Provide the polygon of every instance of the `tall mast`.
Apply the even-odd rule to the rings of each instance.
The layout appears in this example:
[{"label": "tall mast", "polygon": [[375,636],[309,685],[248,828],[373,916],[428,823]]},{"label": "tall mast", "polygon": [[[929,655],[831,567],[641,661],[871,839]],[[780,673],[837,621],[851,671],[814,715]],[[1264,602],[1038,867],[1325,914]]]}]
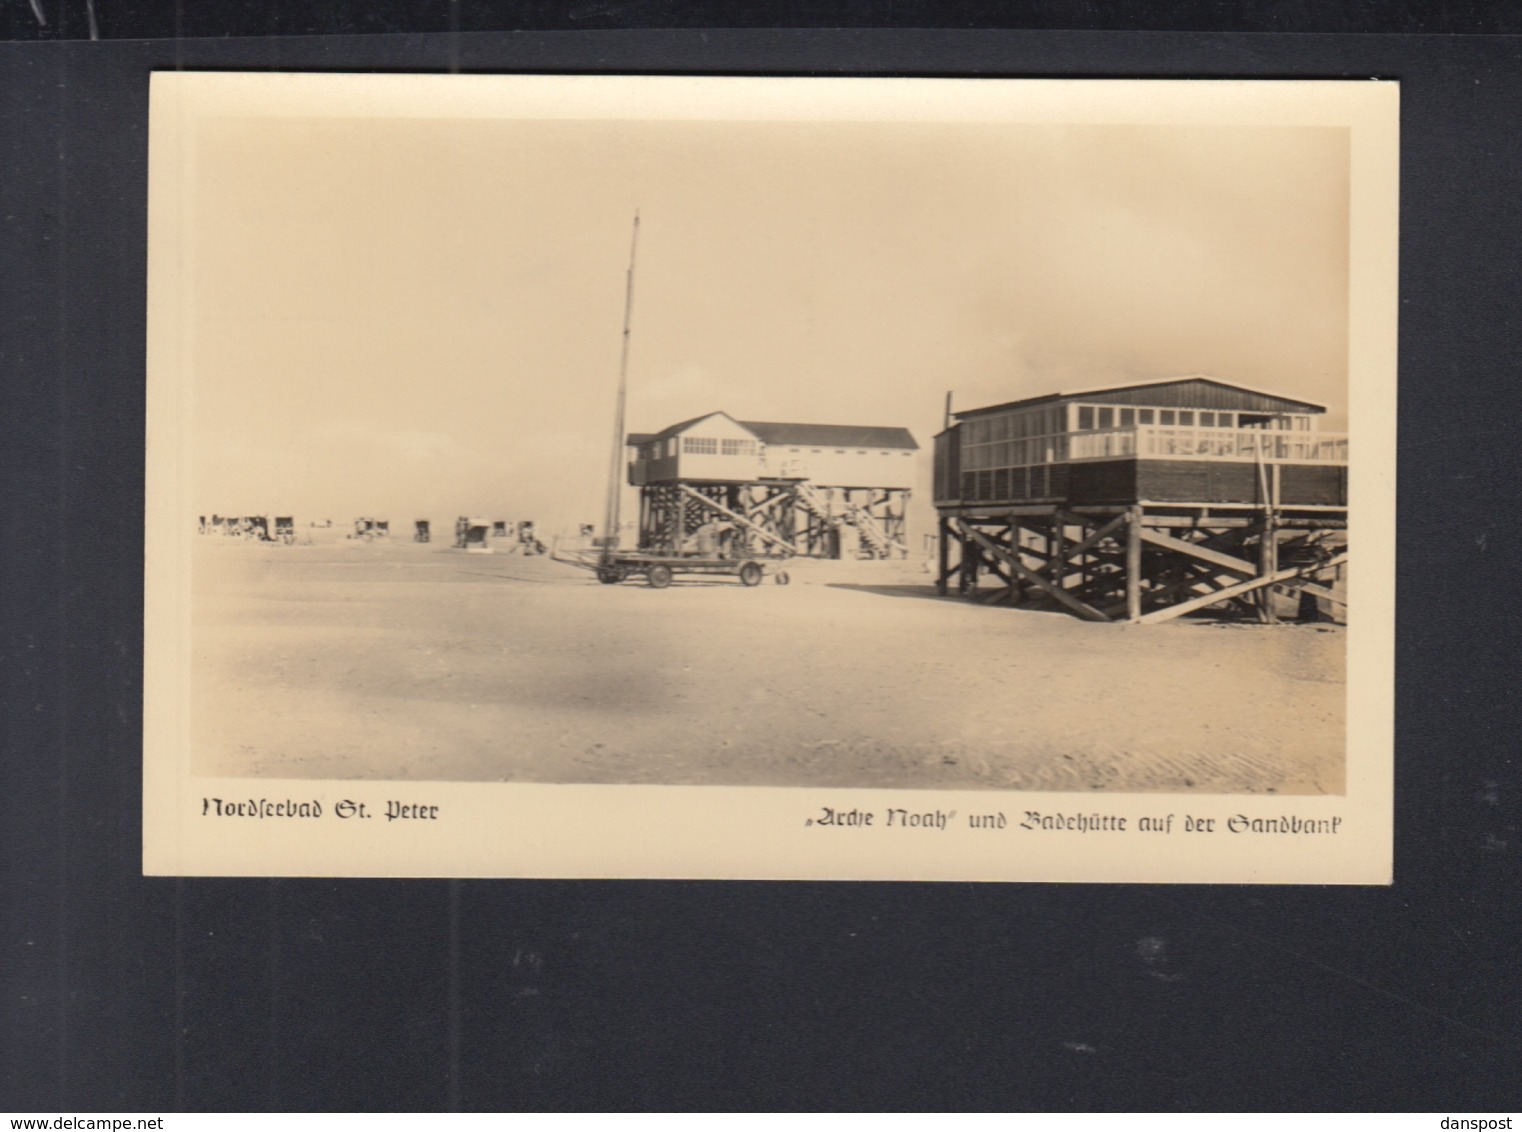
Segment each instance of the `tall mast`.
[{"label": "tall mast", "polygon": [[617,549],[619,538],[621,482],[624,462],[627,377],[635,271],[635,260],[639,227],[639,215],[637,209],[634,216],[629,263],[626,278],[626,298],[622,336],[621,357],[607,507],[605,519],[603,558],[608,558]]}]

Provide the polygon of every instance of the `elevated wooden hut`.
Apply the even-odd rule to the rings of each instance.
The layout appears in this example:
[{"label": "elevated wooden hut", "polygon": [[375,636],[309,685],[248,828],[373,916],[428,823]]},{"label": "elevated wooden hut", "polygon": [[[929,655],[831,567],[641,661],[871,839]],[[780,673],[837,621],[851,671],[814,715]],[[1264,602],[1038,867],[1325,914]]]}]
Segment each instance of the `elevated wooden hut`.
[{"label": "elevated wooden hut", "polygon": [[940,589],[945,593],[954,579],[961,592],[1017,604],[1055,604],[1092,619],[1157,621],[1215,605],[1233,604],[1267,620],[1274,616],[1273,592],[1300,591],[1334,603],[1341,600],[1319,582],[1346,559],[1348,437],[1318,430],[1324,406],[1199,375],[1078,392],[1051,394],[959,412],[935,440],[934,501],[940,517]]},{"label": "elevated wooden hut", "polygon": [[629,434],[629,481],[641,489],[640,548],[663,553],[680,553],[699,529],[712,522],[727,524],[739,551],[749,555],[861,556],[883,558],[907,555],[905,523],[918,445],[907,429],[895,427],[740,421],[721,411],[668,426],[659,432]]}]

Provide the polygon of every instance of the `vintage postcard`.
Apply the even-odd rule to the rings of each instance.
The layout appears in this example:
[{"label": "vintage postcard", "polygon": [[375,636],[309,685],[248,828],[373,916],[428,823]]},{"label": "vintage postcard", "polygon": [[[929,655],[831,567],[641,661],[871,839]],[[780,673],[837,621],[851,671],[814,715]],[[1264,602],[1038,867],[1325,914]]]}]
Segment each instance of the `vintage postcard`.
[{"label": "vintage postcard", "polygon": [[151,87],[144,872],[160,875],[1389,883],[1392,837],[1398,86],[1385,82],[834,79],[161,73]]}]

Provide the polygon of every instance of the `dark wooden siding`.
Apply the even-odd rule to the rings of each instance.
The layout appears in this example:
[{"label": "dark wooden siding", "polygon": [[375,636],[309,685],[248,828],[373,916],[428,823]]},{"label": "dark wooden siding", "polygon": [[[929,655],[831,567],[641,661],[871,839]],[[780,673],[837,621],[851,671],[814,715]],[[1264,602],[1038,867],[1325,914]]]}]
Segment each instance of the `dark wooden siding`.
[{"label": "dark wooden siding", "polygon": [[1280,491],[1281,503],[1317,504],[1346,506],[1348,501],[1347,470],[1346,466],[1308,465],[1286,465],[1281,468]]},{"label": "dark wooden siding", "polygon": [[[1197,502],[1262,503],[1258,468],[1254,463],[1146,460],[1140,462],[1137,477],[1138,498],[1159,501]],[[1345,469],[1338,466],[1312,465],[1280,465],[1280,505],[1313,504],[1346,505]]]},{"label": "dark wooden siding", "polygon": [[1253,503],[1260,502],[1256,465],[1247,463],[1219,463],[1203,461],[1171,461],[1148,460],[1140,462],[1137,475],[1137,489],[1142,499],[1189,502],[1224,502]]},{"label": "dark wooden siding", "polygon": [[[642,461],[644,476],[644,482],[649,484],[675,481],[678,477],[679,457],[664,457]],[[631,464],[630,475],[630,483],[638,483]]]},{"label": "dark wooden siding", "polygon": [[[949,463],[943,460],[938,439],[935,499],[937,503],[1014,503],[1055,500],[1081,504],[1122,504],[1146,500],[1160,502],[1261,504],[1258,467],[1251,463],[1219,461],[1176,461],[1124,459],[965,472],[955,479],[941,479],[949,473]],[[1347,505],[1346,467],[1323,465],[1280,465],[1280,505]]]},{"label": "dark wooden siding", "polygon": [[1068,497],[1071,501],[1083,503],[1130,502],[1136,500],[1137,461],[1133,459],[1074,464],[1069,466],[1070,475]]},{"label": "dark wooden siding", "polygon": [[934,438],[934,472],[933,497],[935,501],[949,501],[957,499],[961,479],[960,468],[961,426],[953,426]]},{"label": "dark wooden siding", "polygon": [[1071,468],[1064,464],[961,472],[959,489],[952,498],[937,492],[936,502],[959,501],[965,503],[1016,503],[1038,501],[1062,500],[1067,494]]}]

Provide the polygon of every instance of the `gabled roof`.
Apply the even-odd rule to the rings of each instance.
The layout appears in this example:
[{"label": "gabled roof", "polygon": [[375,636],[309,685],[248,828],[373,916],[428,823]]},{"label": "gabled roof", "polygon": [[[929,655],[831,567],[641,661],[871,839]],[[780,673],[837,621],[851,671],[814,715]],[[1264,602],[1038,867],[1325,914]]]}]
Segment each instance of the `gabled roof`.
[{"label": "gabled roof", "polygon": [[722,412],[713,412],[672,425],[657,433],[629,433],[626,444],[635,446],[676,436],[715,416],[722,416],[750,432],[766,445],[827,446],[861,448],[882,448],[916,450],[919,446],[907,429],[897,427],[771,422],[738,421]]},{"label": "gabled roof", "polygon": [[1118,385],[1047,394],[973,409],[956,411],[952,414],[959,419],[997,411],[1035,406],[1060,401],[1091,398],[1098,399],[1153,387],[1201,383],[1221,389],[1281,402],[1285,408],[1314,412],[1326,412],[1326,406],[1238,383],[1229,382],[1203,374],[1185,375],[1126,383]]},{"label": "gabled roof", "polygon": [[[733,422],[734,418],[721,411],[711,412],[671,425],[657,433],[629,433],[626,441],[627,445],[640,445],[651,441],[662,440],[681,434],[693,426],[716,416],[722,416]],[[740,424],[744,427],[744,422],[734,422]]]},{"label": "gabled roof", "polygon": [[804,445],[864,448],[887,448],[916,450],[919,446],[907,429],[899,427],[740,421],[739,424],[753,432],[768,445]]}]

